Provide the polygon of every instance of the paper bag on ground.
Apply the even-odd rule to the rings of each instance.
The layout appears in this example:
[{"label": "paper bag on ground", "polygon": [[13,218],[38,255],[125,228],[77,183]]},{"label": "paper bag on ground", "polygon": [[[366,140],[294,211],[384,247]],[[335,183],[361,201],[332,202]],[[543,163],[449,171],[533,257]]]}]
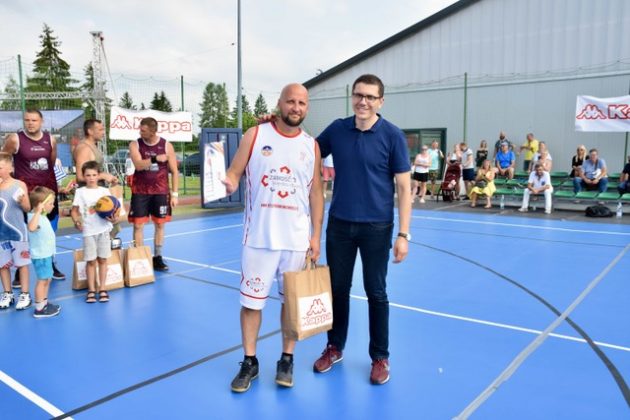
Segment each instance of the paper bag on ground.
[{"label": "paper bag on ground", "polygon": [[311,267],[311,264],[307,264],[307,268],[298,272],[284,272],[284,302],[285,308],[283,334],[287,337],[297,340],[301,340],[316,334],[330,330],[333,322],[332,303],[332,296],[329,270],[328,266],[317,266]]},{"label": "paper bag on ground", "polygon": [[[120,250],[112,250],[112,255],[107,259],[108,266],[107,275],[104,290],[112,290],[124,287],[122,260]],[[74,250],[74,262],[72,288],[75,290],[87,289],[87,282],[86,263],[83,259],[83,250]],[[96,278],[98,282],[98,265],[97,263],[96,272]]]},{"label": "paper bag on ground", "polygon": [[124,282],[125,286],[130,287],[141,285],[154,282],[155,280],[152,262],[152,256],[150,248],[147,246],[142,246],[138,247],[131,247],[125,250],[124,265]]}]

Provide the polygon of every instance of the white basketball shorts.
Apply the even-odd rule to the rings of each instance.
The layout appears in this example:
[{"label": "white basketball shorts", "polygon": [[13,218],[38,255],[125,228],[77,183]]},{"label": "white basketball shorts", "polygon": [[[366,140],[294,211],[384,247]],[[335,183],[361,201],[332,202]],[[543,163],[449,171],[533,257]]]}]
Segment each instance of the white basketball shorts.
[{"label": "white basketball shorts", "polygon": [[280,251],[244,246],[242,253],[242,275],[240,287],[240,301],[241,305],[250,309],[260,310],[263,309],[270,294],[271,288],[274,282],[278,282],[278,294],[282,303],[284,298],[283,293],[283,273],[289,271],[299,271],[303,269],[305,265],[306,251],[290,251],[280,250]]}]

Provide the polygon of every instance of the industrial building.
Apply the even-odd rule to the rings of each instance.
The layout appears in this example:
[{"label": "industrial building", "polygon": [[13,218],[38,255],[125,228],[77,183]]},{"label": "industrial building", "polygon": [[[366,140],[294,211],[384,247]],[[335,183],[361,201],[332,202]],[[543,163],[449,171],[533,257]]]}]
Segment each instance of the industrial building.
[{"label": "industrial building", "polygon": [[[628,94],[630,86],[630,1],[619,0],[461,0],[305,82],[310,91],[311,105],[305,128],[316,135],[335,119],[352,114],[350,99],[351,84],[357,76],[366,73],[377,74],[385,82],[385,103],[380,113],[407,133],[411,154],[434,139],[440,140],[442,150],[450,150],[455,143],[464,140],[476,151],[481,139],[486,139],[492,149],[500,130],[505,131],[509,140],[520,146],[529,132],[548,144],[556,171],[568,171],[577,145],[598,148],[601,156],[608,162],[609,172],[620,172],[624,162],[625,133],[575,132],[574,121],[577,94],[611,98]],[[516,164],[520,169],[522,156]]]}]

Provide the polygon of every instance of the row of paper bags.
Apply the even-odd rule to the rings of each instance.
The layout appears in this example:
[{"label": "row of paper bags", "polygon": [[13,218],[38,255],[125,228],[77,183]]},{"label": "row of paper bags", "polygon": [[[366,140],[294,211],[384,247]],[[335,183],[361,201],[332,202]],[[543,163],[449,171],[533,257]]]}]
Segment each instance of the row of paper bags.
[{"label": "row of paper bags", "polygon": [[[301,271],[284,273],[284,296],[285,306],[283,335],[296,340],[301,340],[331,329],[333,320],[332,297],[329,266],[317,266],[307,262],[305,269]],[[124,286],[131,287],[154,282],[155,278],[153,270],[151,250],[147,245],[119,250],[112,250],[112,256],[107,260],[108,268],[105,289],[110,290],[121,288]],[[87,289],[86,264],[83,260],[83,250],[74,250],[73,290]]]},{"label": "row of paper bags", "polygon": [[[142,246],[123,249],[112,250],[112,255],[107,261],[108,267],[104,290],[111,290],[118,289],[125,286],[130,287],[141,285],[149,283],[153,283],[155,279],[152,262],[152,254],[149,246]],[[75,290],[87,289],[86,263],[83,259],[83,250],[74,250],[74,263],[72,288]],[[98,280],[98,263],[96,269],[96,277]]]}]

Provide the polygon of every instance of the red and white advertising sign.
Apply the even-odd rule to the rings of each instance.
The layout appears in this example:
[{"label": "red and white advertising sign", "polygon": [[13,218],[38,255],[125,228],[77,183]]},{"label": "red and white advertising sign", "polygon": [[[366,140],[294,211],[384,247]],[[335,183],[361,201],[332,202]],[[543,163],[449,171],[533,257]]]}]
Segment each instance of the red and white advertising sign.
[{"label": "red and white advertising sign", "polygon": [[172,142],[192,142],[192,113],[188,112],[164,112],[153,110],[130,110],[114,106],[111,108],[110,123],[110,131],[109,138],[113,140],[135,140],[139,138],[140,121],[146,117],[152,117],[156,119],[158,123],[158,135]]},{"label": "red and white advertising sign", "polygon": [[630,132],[630,95],[610,98],[600,98],[589,96],[578,96],[577,99],[575,121],[575,127],[576,131],[592,132]]}]

